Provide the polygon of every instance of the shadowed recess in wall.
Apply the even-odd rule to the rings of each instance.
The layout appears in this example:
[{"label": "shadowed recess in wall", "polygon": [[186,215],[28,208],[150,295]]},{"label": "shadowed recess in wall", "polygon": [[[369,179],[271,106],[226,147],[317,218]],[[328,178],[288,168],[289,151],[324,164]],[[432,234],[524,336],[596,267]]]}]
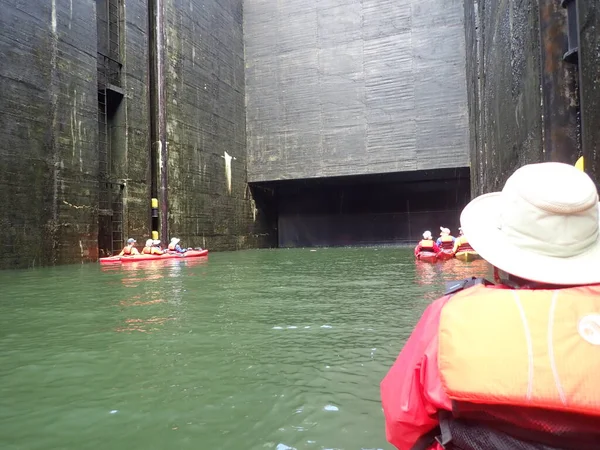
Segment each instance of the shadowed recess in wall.
[{"label": "shadowed recess in wall", "polygon": [[441,225],[448,227],[456,233],[459,225],[460,212],[470,199],[469,169],[445,169],[441,170],[299,180],[291,180],[253,184],[255,190],[270,190],[274,194],[268,198],[261,198],[260,207],[276,222],[278,231],[278,243],[280,247],[346,246],[414,243],[419,240],[424,230],[429,229],[435,234]]}]

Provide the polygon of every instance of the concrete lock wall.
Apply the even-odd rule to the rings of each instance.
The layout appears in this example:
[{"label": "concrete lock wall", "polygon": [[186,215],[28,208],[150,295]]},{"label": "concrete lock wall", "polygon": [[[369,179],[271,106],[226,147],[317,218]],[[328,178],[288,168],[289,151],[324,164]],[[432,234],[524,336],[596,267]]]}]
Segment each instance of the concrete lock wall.
[{"label": "concrete lock wall", "polygon": [[469,162],[466,86],[464,17],[462,0],[413,0],[405,2],[374,0],[289,0],[282,2],[271,0],[250,0],[245,2],[244,21],[246,63],[246,86],[249,180],[260,181],[391,172],[467,166]]},{"label": "concrete lock wall", "polygon": [[[0,201],[2,205],[0,268],[19,267],[97,260],[105,208],[102,204],[102,188],[104,180],[121,189],[123,217],[108,233],[117,232],[122,240],[132,236],[140,241],[150,235],[150,203],[152,182],[151,139],[149,4],[147,0],[120,1],[119,44],[122,67],[117,89],[124,94],[115,104],[107,128],[111,143],[110,160],[102,168],[102,135],[99,131],[98,60],[99,44],[96,19],[102,0],[48,0],[32,2],[0,1],[0,120],[5,137],[0,149]],[[168,220],[171,235],[179,235],[187,246],[206,246],[214,250],[260,246],[269,233],[261,231],[261,221],[246,182],[242,0],[223,1],[167,0],[163,2],[165,39],[164,59],[168,155]]]},{"label": "concrete lock wall", "polygon": [[17,2],[10,0],[0,0],[0,127],[2,134],[0,149],[0,267],[36,266],[42,264],[95,260],[97,256],[98,200],[96,49],[95,0]]},{"label": "concrete lock wall", "polygon": [[122,32],[121,41],[123,70],[122,71],[122,85],[125,93],[115,125],[116,139],[115,145],[118,151],[113,152],[112,173],[115,180],[125,181],[124,206],[123,238],[134,237],[139,241],[150,234],[149,212],[150,182],[150,159],[149,154],[150,138],[148,86],[149,82],[148,67],[149,50],[148,45],[148,15],[147,2],[143,0],[127,0],[122,9]]},{"label": "concrete lock wall", "polygon": [[[466,165],[471,167],[471,195],[499,189],[513,170],[528,162],[559,161],[571,163],[584,154],[588,174],[599,181],[600,109],[600,2],[577,2],[579,47],[576,63],[562,61],[568,46],[566,10],[553,0],[527,0],[517,3],[498,0],[412,0],[408,2],[341,0],[310,1],[236,0],[109,0],[119,6],[117,45],[120,71],[112,90],[110,118],[101,133],[99,54],[104,30],[97,22],[103,0],[0,0],[0,123],[4,135],[0,145],[0,269],[96,260],[110,237],[145,239],[151,232],[150,197],[162,192],[169,235],[179,235],[185,244],[218,250],[276,245],[277,237],[287,245],[327,244],[333,241],[320,231],[350,216],[358,219],[342,242],[414,240],[432,208],[449,214],[444,222],[455,226],[451,216],[468,198]],[[156,132],[153,33],[150,26],[157,1],[161,6],[165,44],[161,46],[164,133]],[[107,182],[117,192],[120,203],[106,200]],[[408,232],[400,224],[410,214],[414,221]],[[156,153],[157,139],[165,142],[160,159]],[[109,139],[110,158],[102,148]]]},{"label": "concrete lock wall", "polygon": [[600,140],[597,126],[590,125],[597,122],[600,97],[599,61],[600,42],[597,31],[600,27],[600,3],[576,0],[579,13],[579,61],[569,62],[563,58],[569,47],[567,10],[554,0],[529,0],[521,2],[506,2],[498,0],[465,0],[465,26],[467,53],[467,77],[470,119],[471,176],[472,196],[501,189],[508,177],[519,167],[525,164],[546,161],[555,161],[574,164],[579,156],[585,155],[587,171],[598,184],[599,157],[597,151]]},{"label": "concrete lock wall", "polygon": [[242,26],[242,0],[211,1],[191,0],[168,0],[166,4],[166,94],[168,161],[169,228],[172,234],[182,238],[186,245],[197,245],[214,249],[236,249],[259,245],[256,235],[255,215],[246,176],[246,138],[244,74],[244,52]]},{"label": "concrete lock wall", "polygon": [[580,110],[581,118],[581,130],[582,152],[586,160],[586,170],[596,182],[596,186],[600,189],[600,126],[597,126],[600,122],[600,2],[586,1],[580,0],[578,5],[579,47],[578,55],[579,61],[579,75],[578,79],[580,88],[581,106]]}]

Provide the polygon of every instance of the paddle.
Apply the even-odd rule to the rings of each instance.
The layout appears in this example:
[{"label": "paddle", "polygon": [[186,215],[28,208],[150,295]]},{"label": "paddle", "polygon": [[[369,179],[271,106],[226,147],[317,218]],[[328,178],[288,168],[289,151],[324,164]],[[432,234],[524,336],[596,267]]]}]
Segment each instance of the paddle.
[{"label": "paddle", "polygon": [[576,161],[575,166],[576,168],[582,171],[584,171],[584,157],[582,156]]}]

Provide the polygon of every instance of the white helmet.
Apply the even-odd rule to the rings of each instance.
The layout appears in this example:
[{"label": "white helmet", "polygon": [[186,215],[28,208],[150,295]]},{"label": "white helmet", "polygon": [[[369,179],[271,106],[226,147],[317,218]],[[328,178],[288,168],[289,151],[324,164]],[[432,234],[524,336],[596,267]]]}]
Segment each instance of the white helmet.
[{"label": "white helmet", "polygon": [[146,247],[151,247],[153,243],[153,240],[152,239],[148,239],[145,244]]},{"label": "white helmet", "polygon": [[427,240],[432,239],[432,235],[430,231],[429,232],[428,230],[423,233],[423,238]]}]

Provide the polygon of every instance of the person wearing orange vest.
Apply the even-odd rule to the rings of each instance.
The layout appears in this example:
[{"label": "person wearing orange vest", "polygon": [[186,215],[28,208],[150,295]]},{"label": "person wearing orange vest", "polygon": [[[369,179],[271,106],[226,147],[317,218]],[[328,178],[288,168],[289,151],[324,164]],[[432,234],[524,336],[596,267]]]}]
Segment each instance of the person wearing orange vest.
[{"label": "person wearing orange vest", "polygon": [[464,234],[462,228],[463,227],[459,228],[459,237],[455,239],[453,250],[453,253],[468,251],[474,251],[468,240]]},{"label": "person wearing orange vest", "polygon": [[439,248],[433,240],[432,235],[430,231],[425,231],[423,234],[423,238],[417,245],[414,250],[415,257],[422,252],[428,252],[437,253],[439,252]]},{"label": "person wearing orange vest", "polygon": [[126,256],[139,255],[139,252],[135,246],[136,240],[132,238],[127,239],[127,244],[122,250],[119,254],[119,256]]},{"label": "person wearing orange vest", "polygon": [[450,235],[450,229],[444,227],[440,227],[440,236],[436,242],[437,246],[442,250],[452,250],[454,246],[455,238]]},{"label": "person wearing orange vest", "polygon": [[449,287],[447,294],[428,307],[380,387],[388,441],[400,450],[456,449],[467,450],[518,449],[522,450],[595,449],[600,447],[600,261],[599,209],[597,189],[589,176],[573,167],[562,163],[543,163],[523,166],[508,179],[502,192],[483,195],[470,202],[461,213],[461,224],[473,248],[494,267],[496,286],[486,281],[466,280]]},{"label": "person wearing orange vest", "polygon": [[140,253],[145,254],[149,255],[152,254],[152,245],[153,241],[152,239],[148,239],[145,244],[145,245]]},{"label": "person wearing orange vest", "polygon": [[142,251],[142,254],[153,255],[161,255],[164,253],[160,247],[160,240],[158,240],[148,239],[145,244],[145,246]]}]

